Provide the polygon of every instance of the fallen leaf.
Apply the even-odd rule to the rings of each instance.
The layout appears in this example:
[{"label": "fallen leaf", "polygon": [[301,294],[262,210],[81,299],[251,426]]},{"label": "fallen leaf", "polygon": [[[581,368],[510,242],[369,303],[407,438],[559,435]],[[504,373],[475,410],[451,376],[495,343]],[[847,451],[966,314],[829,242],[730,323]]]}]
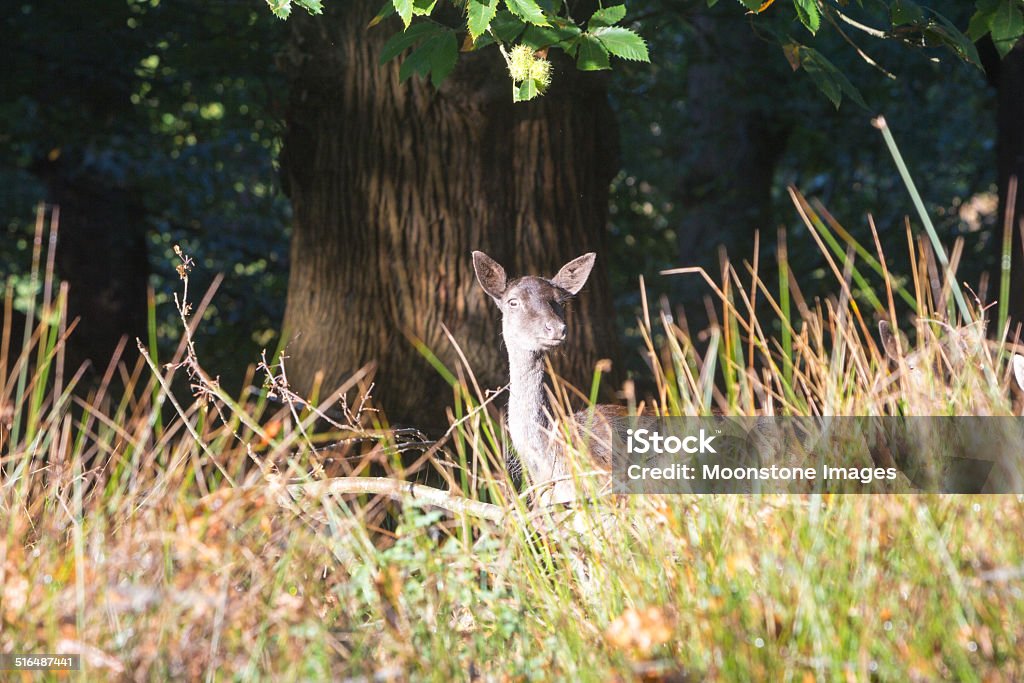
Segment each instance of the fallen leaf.
[{"label": "fallen leaf", "polygon": [[614,648],[631,654],[638,657],[647,657],[654,648],[667,642],[672,638],[675,624],[675,617],[673,613],[661,607],[652,606],[641,610],[630,608],[609,624],[604,633],[606,641]]}]

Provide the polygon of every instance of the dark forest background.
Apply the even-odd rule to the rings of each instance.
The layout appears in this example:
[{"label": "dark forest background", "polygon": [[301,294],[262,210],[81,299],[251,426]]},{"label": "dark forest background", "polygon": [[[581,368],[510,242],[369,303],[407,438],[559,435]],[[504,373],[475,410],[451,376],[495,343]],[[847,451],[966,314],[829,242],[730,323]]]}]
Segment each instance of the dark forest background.
[{"label": "dark forest background", "polygon": [[[559,263],[590,249],[599,251],[598,275],[580,302],[567,366],[581,382],[597,357],[614,358],[617,379],[645,373],[634,324],[641,304],[638,276],[645,275],[648,298],[699,329],[708,324],[700,279],[661,276],[660,269],[699,264],[714,272],[721,244],[735,261],[752,258],[755,231],[760,231],[761,259],[772,260],[778,227],[787,229],[791,263],[805,295],[829,295],[835,288],[786,191],[790,184],[821,203],[866,246],[872,244],[865,215],[874,215],[892,270],[907,272],[904,217],[914,212],[871,116],[884,113],[944,240],[966,240],[959,278],[972,284],[999,265],[1000,194],[1012,169],[1024,166],[1021,135],[1024,100],[1024,46],[1001,60],[988,37],[977,43],[980,64],[971,64],[943,47],[848,33],[892,78],[864,60],[841,32],[822,30],[812,42],[862,94],[867,109],[847,97],[837,109],[805,71],[793,71],[777,36],[811,38],[790,11],[772,7],[757,17],[736,2],[636,2],[626,22],[647,40],[652,63],[616,61],[611,72],[583,73],[552,52],[555,77],[549,93],[530,103],[512,104],[504,64],[492,49],[466,54],[439,89],[419,78],[400,82],[397,61],[378,65],[380,48],[401,25],[394,17],[368,29],[379,2],[330,2],[321,17],[297,12],[285,23],[255,0],[15,2],[2,20],[7,57],[0,94],[0,276],[15,293],[15,308],[35,295],[29,273],[37,203],[61,207],[56,270],[70,285],[69,311],[82,319],[68,352],[101,367],[124,334],[146,338],[150,302],[158,340],[170,345],[180,327],[170,296],[178,288],[176,244],[195,260],[192,291],[203,291],[219,272],[226,275],[197,336],[198,354],[233,392],[261,351],[277,348],[285,328],[293,379],[299,390],[335,386],[365,363],[377,363],[377,395],[395,423],[437,424],[443,381],[412,345],[420,339],[451,365],[455,357],[439,325],[446,323],[487,385],[504,383],[496,315],[473,286],[469,250],[482,247],[518,272],[552,273]],[[969,2],[928,3],[963,28],[976,10]],[[892,19],[869,8],[848,10],[866,23]],[[998,275],[992,275],[987,299],[996,298]]]}]

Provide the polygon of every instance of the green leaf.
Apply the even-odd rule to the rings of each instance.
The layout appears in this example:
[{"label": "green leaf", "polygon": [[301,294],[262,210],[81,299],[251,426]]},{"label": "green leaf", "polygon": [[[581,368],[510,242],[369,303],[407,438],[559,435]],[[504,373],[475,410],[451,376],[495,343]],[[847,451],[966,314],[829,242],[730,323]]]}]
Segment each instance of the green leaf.
[{"label": "green leaf", "polygon": [[392,0],[396,11],[402,19],[404,27],[407,30],[410,26],[413,13],[413,0]]},{"label": "green leaf", "polygon": [[285,21],[290,16],[291,10],[291,5],[290,0],[267,0],[267,3],[274,16]]},{"label": "green leaf", "polygon": [[533,79],[527,79],[519,84],[513,86],[513,102],[521,102],[533,99],[541,93],[537,82]]},{"label": "green leaf", "polygon": [[799,45],[800,65],[838,110],[841,103],[843,94],[845,94],[864,109],[868,109],[867,105],[859,91],[828,59],[812,48]]},{"label": "green leaf", "polygon": [[861,93],[849,80],[842,72],[836,70],[833,76],[839,84],[842,91],[859,106],[866,110],[870,110]]},{"label": "green leaf", "polygon": [[740,0],[740,3],[749,10],[754,12],[758,12],[762,4],[762,0]]},{"label": "green leaf", "polygon": [[525,27],[524,22],[507,10],[501,10],[497,14],[491,25],[491,29],[501,41],[508,43],[514,42],[523,31]]},{"label": "green leaf", "polygon": [[400,67],[399,76],[402,83],[413,75],[425,77],[430,73],[433,85],[437,88],[454,67],[457,60],[458,46],[454,32],[442,29],[425,40],[421,45],[407,56]]},{"label": "green leaf", "polygon": [[965,35],[951,22],[935,10],[926,8],[938,21],[940,26],[933,25],[925,33],[951,49],[960,57],[980,67],[980,59],[973,41]]},{"label": "green leaf", "polygon": [[828,71],[823,69],[812,60],[805,59],[802,63],[802,66],[805,71],[812,79],[818,88],[832,103],[837,110],[840,107],[842,99],[842,92],[840,87],[831,76]]},{"label": "green leaf", "polygon": [[581,35],[564,42],[560,46],[567,55],[575,59],[577,55],[580,39],[583,34],[579,34]]},{"label": "green leaf", "polygon": [[526,22],[537,25],[547,25],[548,23],[541,9],[534,0],[505,0],[506,7],[513,13]]},{"label": "green leaf", "polygon": [[717,4],[718,0],[707,0],[707,6],[710,8]]},{"label": "green leaf", "polygon": [[631,30],[621,27],[606,27],[595,30],[591,35],[597,38],[607,51],[623,59],[646,62],[650,61],[647,47],[643,39]]},{"label": "green leaf", "polygon": [[429,16],[432,12],[438,0],[413,0],[413,14],[417,16]]},{"label": "green leaf", "polygon": [[435,43],[431,56],[431,80],[434,87],[438,88],[455,67],[458,57],[458,44],[455,34],[449,30],[427,42]]},{"label": "green leaf", "polygon": [[463,52],[475,51],[496,43],[497,42],[490,33],[485,33],[474,41],[467,36],[467,42],[469,45],[464,44],[459,50]]},{"label": "green leaf", "polygon": [[393,35],[382,48],[379,63],[383,64],[397,56],[413,45],[445,30],[442,26],[431,22],[418,22],[406,31]]},{"label": "green leaf", "polygon": [[588,24],[588,30],[591,31],[601,27],[610,27],[622,20],[626,14],[626,6],[621,4],[597,10],[590,18]]},{"label": "green leaf", "polygon": [[991,37],[1001,57],[1005,56],[1014,46],[1024,33],[1024,14],[1022,14],[1020,3],[1016,0],[1003,0],[991,17],[990,23]]},{"label": "green leaf", "polygon": [[893,26],[918,23],[924,21],[924,11],[912,0],[895,0],[890,8],[891,18]]},{"label": "green leaf", "polygon": [[983,4],[979,2],[977,10],[971,18],[968,25],[967,34],[972,41],[976,42],[990,32],[990,26],[996,6],[993,2],[993,7],[989,8],[983,7]]},{"label": "green leaf", "polygon": [[486,32],[497,13],[498,0],[469,0],[467,25],[470,35],[474,40]]},{"label": "green leaf", "polygon": [[531,25],[526,27],[519,41],[529,46],[535,50],[539,50],[554,45],[562,45],[580,35],[581,31],[577,25],[568,22],[564,25],[543,27]]},{"label": "green leaf", "polygon": [[821,16],[815,0],[794,0],[794,6],[799,19],[812,35],[817,33],[820,27]]},{"label": "green leaf", "polygon": [[322,4],[321,0],[295,0],[296,3],[303,7],[306,11],[312,15],[318,15],[322,13]]},{"label": "green leaf", "polygon": [[424,50],[425,44],[414,50],[402,61],[399,72],[400,81],[404,82],[414,75],[427,76],[430,70],[431,56],[431,50]]},{"label": "green leaf", "polygon": [[609,56],[608,51],[602,43],[594,37],[589,34],[581,34],[579,41],[579,45],[577,57],[577,69],[585,71],[592,71],[609,69]]}]

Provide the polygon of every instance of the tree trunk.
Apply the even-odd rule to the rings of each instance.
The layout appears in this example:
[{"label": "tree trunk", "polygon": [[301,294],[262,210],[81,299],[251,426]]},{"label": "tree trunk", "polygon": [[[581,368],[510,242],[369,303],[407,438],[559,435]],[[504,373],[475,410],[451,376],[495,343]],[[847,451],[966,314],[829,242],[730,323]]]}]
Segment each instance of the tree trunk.
[{"label": "tree trunk", "polygon": [[[1024,39],[1003,59],[999,69],[996,83],[998,90],[997,137],[997,156],[1000,217],[1004,217],[1008,208],[1008,190],[1011,177],[1017,177],[1017,188],[1014,214],[1012,218],[1013,236],[1009,313],[1013,323],[1024,323],[1024,222]],[[1002,239],[992,240],[1001,250]]]},{"label": "tree trunk", "polygon": [[307,392],[321,371],[324,390],[331,390],[364,364],[376,363],[374,395],[393,424],[440,427],[452,392],[409,340],[420,339],[451,369],[459,359],[441,328],[448,326],[483,386],[501,386],[509,379],[496,308],[475,282],[470,252],[480,248],[520,274],[553,275],[564,262],[587,251],[597,251],[600,259],[587,289],[579,296],[566,353],[555,364],[574,383],[586,382],[597,359],[617,353],[610,293],[600,258],[604,254],[609,182],[616,166],[614,122],[601,75],[577,73],[571,63],[558,61],[551,92],[536,102],[514,105],[502,58],[493,48],[465,55],[439,92],[417,78],[400,85],[397,62],[378,65],[380,49],[397,24],[366,29],[380,2],[329,3],[324,17],[293,17],[289,46],[280,58],[290,82],[290,101],[282,163],[284,182],[295,210],[286,316],[288,378],[299,391]]}]

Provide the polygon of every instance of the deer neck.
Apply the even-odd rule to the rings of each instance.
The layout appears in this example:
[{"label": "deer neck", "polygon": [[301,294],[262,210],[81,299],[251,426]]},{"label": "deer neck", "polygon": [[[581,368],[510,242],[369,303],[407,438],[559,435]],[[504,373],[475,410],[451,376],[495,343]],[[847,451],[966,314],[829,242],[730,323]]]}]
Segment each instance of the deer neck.
[{"label": "deer neck", "polygon": [[518,457],[526,468],[533,485],[548,481],[563,474],[553,450],[547,400],[544,383],[544,353],[523,350],[509,347],[510,376],[508,420],[509,432]]}]

